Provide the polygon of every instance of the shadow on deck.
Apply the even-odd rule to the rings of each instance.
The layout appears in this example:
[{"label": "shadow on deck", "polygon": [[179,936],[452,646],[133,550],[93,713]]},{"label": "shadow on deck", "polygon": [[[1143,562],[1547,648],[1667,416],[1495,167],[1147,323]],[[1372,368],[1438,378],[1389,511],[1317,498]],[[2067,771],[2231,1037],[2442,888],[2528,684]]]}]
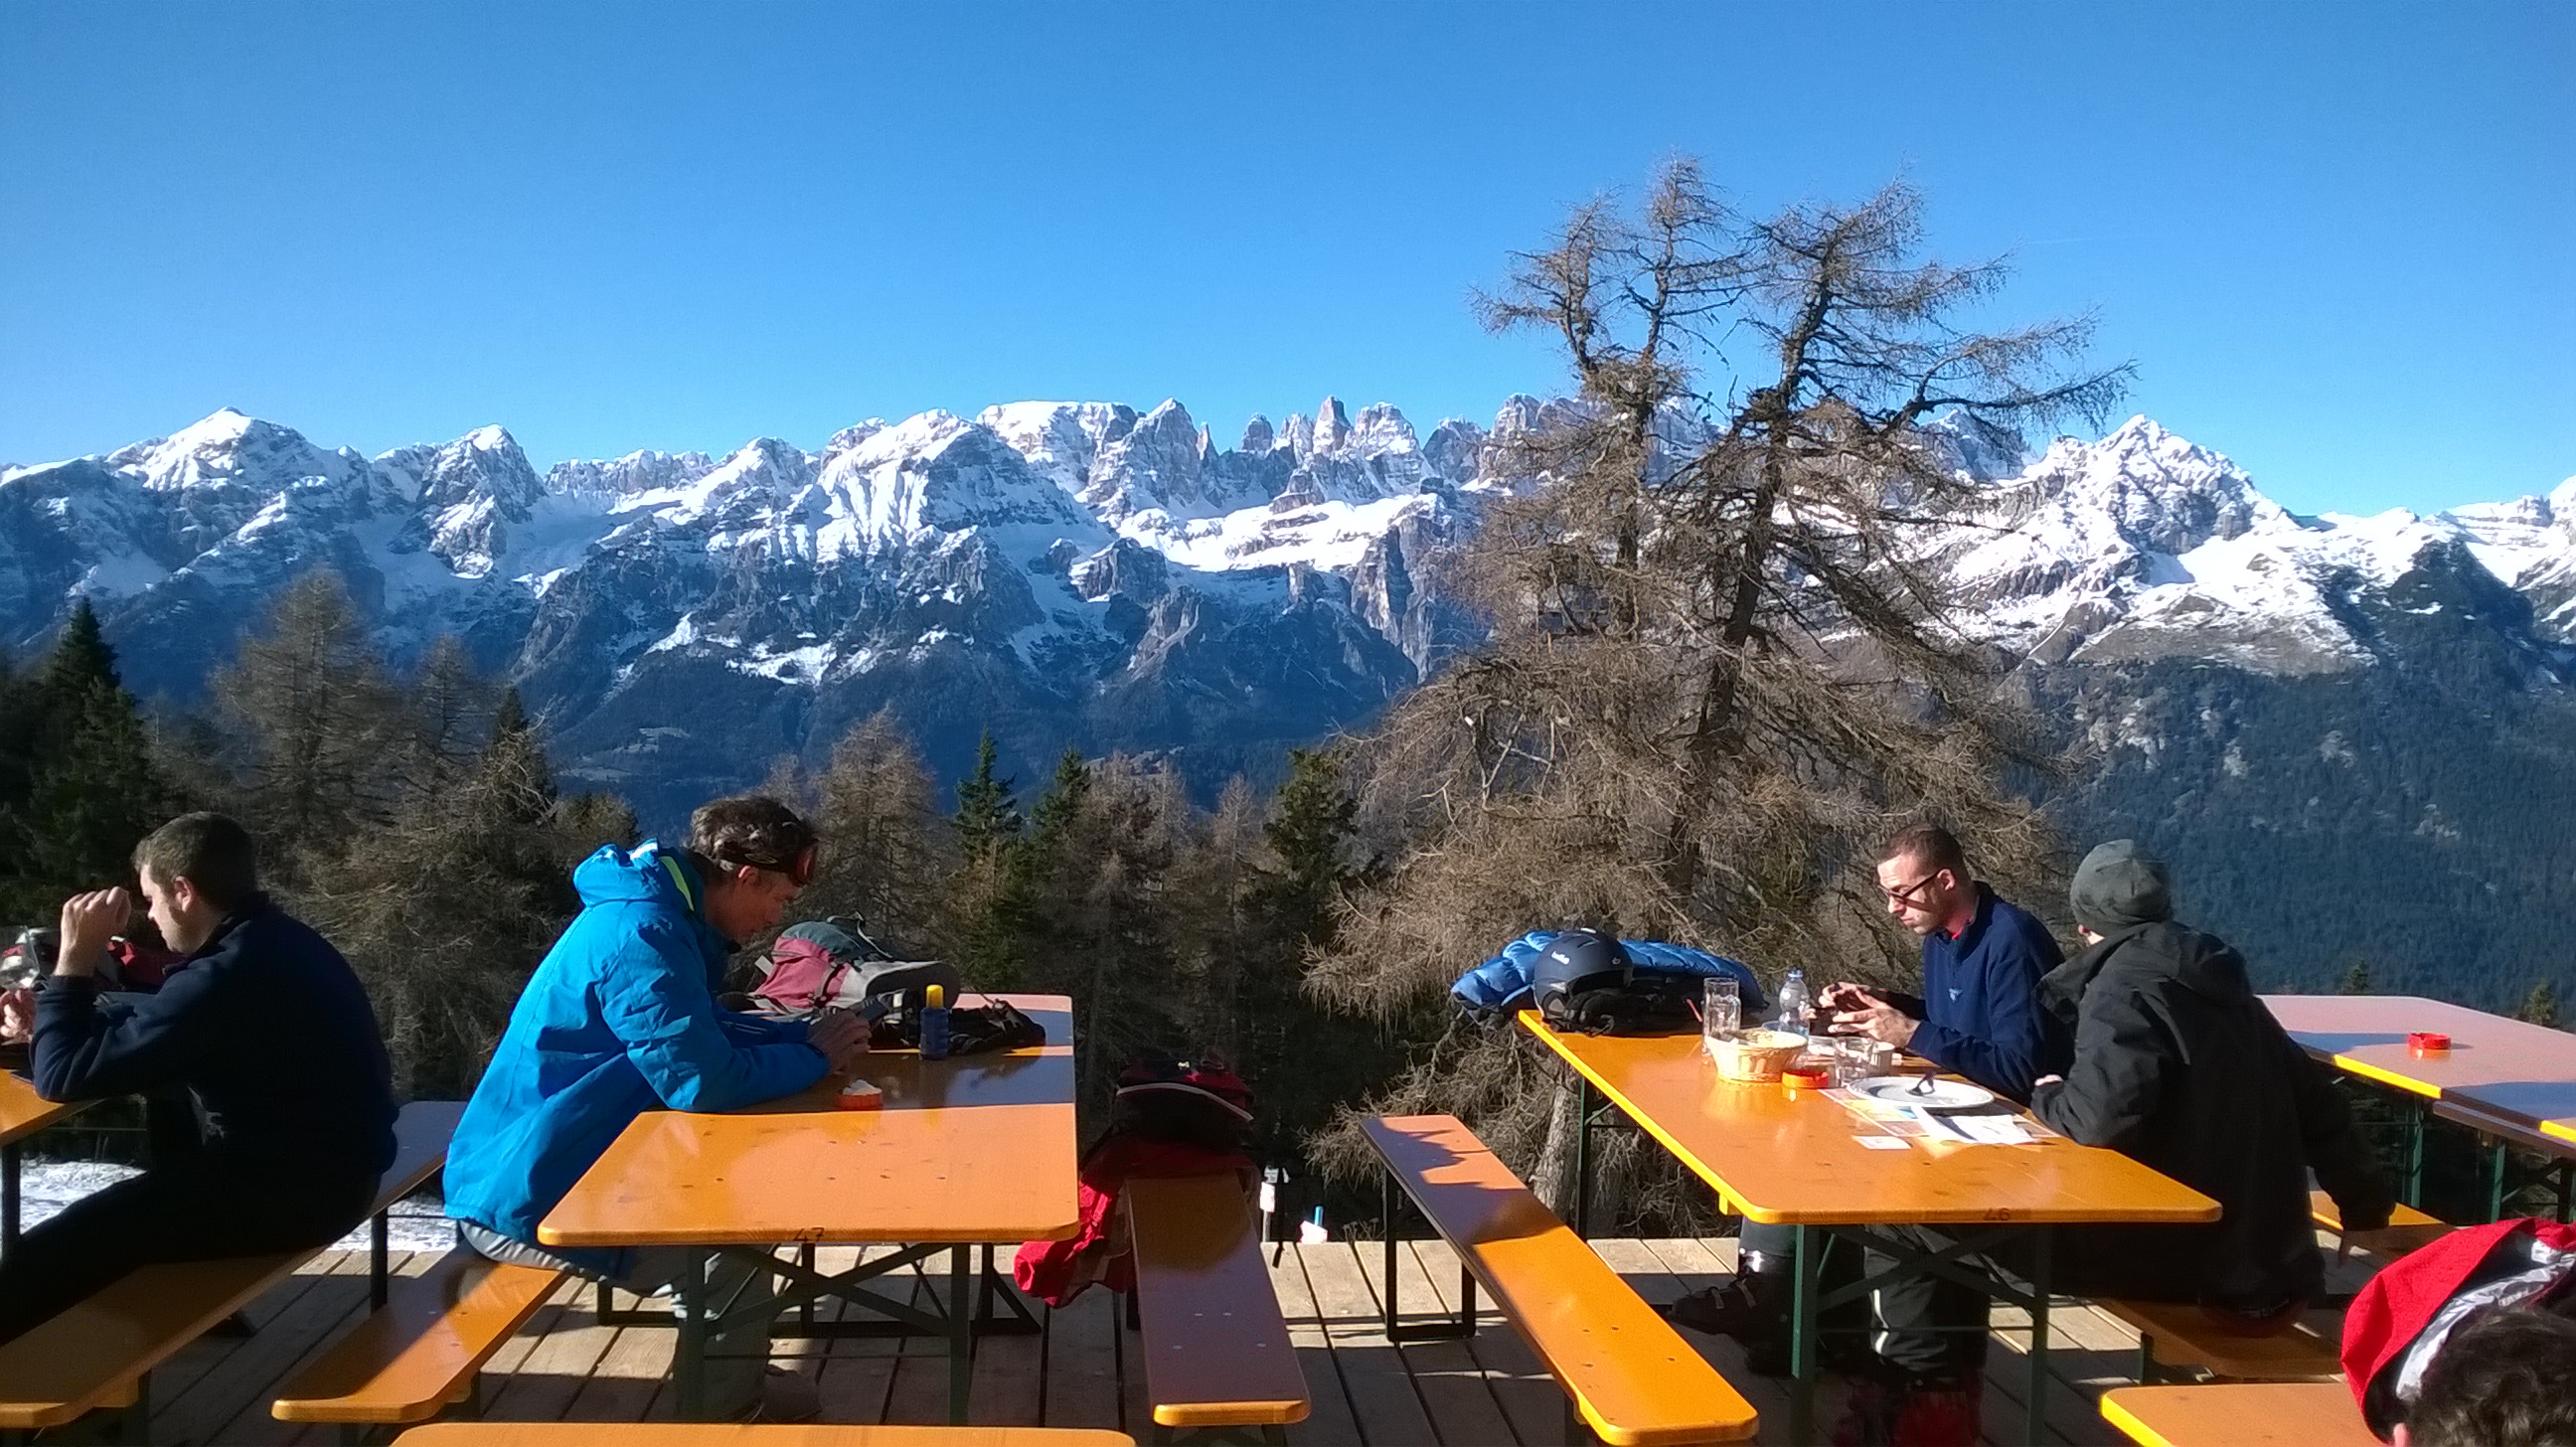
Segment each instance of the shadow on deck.
[{"label": "shadow on deck", "polygon": [[[1377,1242],[1283,1247],[1272,1275],[1315,1402],[1312,1417],[1289,1430],[1291,1443],[1366,1447],[1551,1447],[1563,1441],[1562,1395],[1500,1317],[1488,1311],[1473,1339],[1392,1346],[1381,1332]],[[154,1375],[153,1441],[172,1444],[330,1442],[332,1429],[279,1423],[267,1414],[275,1390],[366,1311],[365,1253],[327,1253],[250,1309],[258,1331],[244,1339],[199,1341]],[[566,1285],[492,1361],[482,1383],[482,1416],[496,1420],[629,1422],[670,1417],[668,1371],[675,1334],[666,1326],[603,1326],[594,1319],[595,1293]],[[975,1358],[972,1420],[982,1424],[1120,1428],[1145,1441],[1150,1427],[1133,1334],[1120,1331],[1117,1301],[1098,1289],[1050,1314],[1043,1335],[981,1337]],[[814,1374],[829,1423],[936,1423],[944,1420],[947,1368],[935,1342],[858,1338],[777,1342],[778,1359]],[[2099,1391],[2126,1383],[2134,1364],[2135,1334],[2092,1308],[2064,1302],[2052,1311],[2052,1370],[2060,1385],[2045,1405],[2048,1442],[2115,1445],[2125,1440],[2097,1414]],[[1718,1281],[1733,1268],[1734,1241],[1599,1239],[1592,1244],[1650,1302]],[[1999,1309],[1985,1395],[1985,1440],[2021,1441],[2026,1319]],[[1444,1242],[1410,1242],[1398,1291],[1409,1315],[1455,1305],[1458,1267]],[[1683,1332],[1778,1430],[1787,1420],[1785,1384],[1748,1373],[1733,1343]],[[1838,1413],[1842,1385],[1829,1377],[1819,1414],[1827,1431]],[[405,1275],[427,1269],[435,1254],[421,1252],[396,1261]],[[849,1263],[853,1251],[824,1249],[821,1264]],[[915,1279],[916,1300],[930,1301],[931,1282]]]}]

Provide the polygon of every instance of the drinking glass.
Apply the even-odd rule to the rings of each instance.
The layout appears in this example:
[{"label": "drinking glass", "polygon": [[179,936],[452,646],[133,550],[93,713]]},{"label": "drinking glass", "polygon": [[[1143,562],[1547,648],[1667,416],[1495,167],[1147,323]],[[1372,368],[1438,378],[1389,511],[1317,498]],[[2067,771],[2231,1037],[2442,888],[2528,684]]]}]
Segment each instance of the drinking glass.
[{"label": "drinking glass", "polygon": [[1713,976],[1705,980],[1702,1021],[1704,1037],[1711,1039],[1731,1038],[1739,1029],[1741,1024],[1740,984],[1735,978]]}]

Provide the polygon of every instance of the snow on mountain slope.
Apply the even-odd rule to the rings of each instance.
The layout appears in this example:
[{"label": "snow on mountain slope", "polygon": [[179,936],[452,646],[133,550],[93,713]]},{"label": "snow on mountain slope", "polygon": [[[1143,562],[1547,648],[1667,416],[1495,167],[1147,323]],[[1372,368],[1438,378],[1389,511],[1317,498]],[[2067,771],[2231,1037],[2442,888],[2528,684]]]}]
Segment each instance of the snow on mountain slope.
[{"label": "snow on mountain slope", "polygon": [[[1486,497],[1539,483],[1497,474],[1497,441],[1560,422],[1577,403],[1512,397],[1488,427],[1451,419],[1424,437],[1391,405],[1348,410],[1328,396],[1311,417],[1254,418],[1225,449],[1179,403],[1031,402],[852,425],[815,452],[761,437],[723,457],[646,452],[537,470],[501,427],[365,458],[227,408],[166,438],[0,476],[0,647],[38,647],[77,595],[100,605],[137,688],[186,700],[281,589],[314,567],[334,568],[398,660],[451,632],[546,711],[575,776],[632,789],[637,778],[719,781],[707,755],[813,750],[874,706],[898,705],[945,762],[989,724],[1042,760],[1061,746],[1182,748],[1306,738],[1363,717],[1472,638],[1469,622],[1440,598],[1430,560],[1473,527]],[[2576,643],[2576,478],[2546,497],[2418,515],[2300,518],[2273,504],[2233,462],[2139,417],[2094,443],[2061,437],[2033,459],[2018,439],[1946,421],[1933,429],[1948,458],[1989,493],[1938,545],[1974,633],[2048,666],[2189,657],[2290,676],[2366,667],[2392,647],[2387,619],[2472,611],[2542,653]],[[1705,432],[1679,415],[1658,426],[1684,452]]]},{"label": "snow on mountain slope", "polygon": [[[2236,464],[2139,416],[2094,444],[2062,438],[2018,474],[1989,480],[1993,500],[1942,545],[1943,559],[1967,609],[1962,627],[2045,663],[2114,663],[2189,656],[2278,675],[2333,673],[2372,663],[2376,633],[2355,609],[2390,598],[2406,580],[2426,572],[2481,568],[2528,595],[2527,580],[2576,563],[2576,533],[2556,526],[2549,499],[2421,517],[2400,510],[2371,517],[2299,518],[2262,495]],[[2567,642],[2563,616],[2550,638]]]}]

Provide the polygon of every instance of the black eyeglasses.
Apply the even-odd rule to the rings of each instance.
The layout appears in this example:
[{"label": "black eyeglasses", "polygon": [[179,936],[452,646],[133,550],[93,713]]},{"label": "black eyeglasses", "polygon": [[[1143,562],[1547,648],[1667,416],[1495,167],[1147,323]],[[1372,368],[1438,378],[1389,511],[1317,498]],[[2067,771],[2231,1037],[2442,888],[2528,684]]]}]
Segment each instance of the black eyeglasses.
[{"label": "black eyeglasses", "polygon": [[1908,909],[1922,909],[1928,907],[1919,896],[1945,871],[1938,871],[1912,884],[1900,887],[1882,887],[1882,892],[1892,904]]}]

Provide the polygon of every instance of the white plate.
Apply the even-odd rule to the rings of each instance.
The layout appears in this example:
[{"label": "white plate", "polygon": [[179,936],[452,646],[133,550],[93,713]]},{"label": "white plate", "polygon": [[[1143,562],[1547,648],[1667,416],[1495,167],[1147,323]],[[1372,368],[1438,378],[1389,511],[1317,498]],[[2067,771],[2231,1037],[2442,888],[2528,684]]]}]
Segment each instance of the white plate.
[{"label": "white plate", "polygon": [[1985,1088],[1961,1081],[1934,1080],[1929,1090],[1918,1090],[1922,1077],[1892,1075],[1871,1078],[1854,1083],[1850,1088],[1857,1094],[1885,1103],[1932,1109],[1968,1109],[1992,1103],[1997,1097]]}]

